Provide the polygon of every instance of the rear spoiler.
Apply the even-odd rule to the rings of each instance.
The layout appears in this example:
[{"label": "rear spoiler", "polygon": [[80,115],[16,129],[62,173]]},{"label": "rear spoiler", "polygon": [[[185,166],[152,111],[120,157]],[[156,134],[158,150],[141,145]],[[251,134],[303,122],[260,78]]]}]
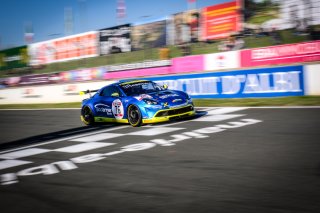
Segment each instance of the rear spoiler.
[{"label": "rear spoiler", "polygon": [[90,98],[91,97],[91,93],[94,93],[100,90],[87,90],[85,91],[80,91],[79,94],[82,95],[89,94]]}]

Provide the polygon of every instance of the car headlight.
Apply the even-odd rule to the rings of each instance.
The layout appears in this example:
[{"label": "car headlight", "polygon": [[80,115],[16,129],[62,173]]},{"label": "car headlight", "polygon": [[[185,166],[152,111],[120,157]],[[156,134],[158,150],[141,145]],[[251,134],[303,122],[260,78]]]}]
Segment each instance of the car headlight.
[{"label": "car headlight", "polygon": [[144,102],[149,105],[158,105],[158,102],[154,100],[148,99],[143,99]]}]

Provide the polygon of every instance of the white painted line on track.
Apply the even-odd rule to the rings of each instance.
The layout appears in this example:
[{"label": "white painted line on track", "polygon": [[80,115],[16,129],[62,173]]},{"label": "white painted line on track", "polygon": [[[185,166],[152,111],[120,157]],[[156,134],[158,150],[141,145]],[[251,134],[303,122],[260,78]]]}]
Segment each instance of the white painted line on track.
[{"label": "white painted line on track", "polygon": [[207,115],[218,115],[230,113],[243,110],[248,109],[245,107],[222,107],[224,108],[219,108],[211,110],[209,110]]},{"label": "white painted line on track", "polygon": [[[165,127],[172,126],[179,124],[186,123],[191,121],[193,120],[188,120],[184,121],[180,121],[176,122],[178,121],[172,123],[164,124],[158,124],[161,125],[161,127]],[[147,126],[145,127],[150,127],[154,128],[156,126]]]},{"label": "white painted line on track", "polygon": [[204,116],[193,120],[196,121],[206,121],[213,122],[222,121],[235,118],[245,116],[245,114],[223,114],[219,115],[214,115]]},{"label": "white painted line on track", "polygon": [[74,136],[63,138],[55,140],[45,142],[41,143],[38,143],[33,145],[21,147],[13,149],[2,151],[0,153],[1,154],[25,149],[39,146],[44,145],[55,143],[63,141],[71,140],[77,138],[92,135],[99,133],[107,132],[116,130],[121,129],[127,128],[130,126],[119,126],[121,127],[116,127],[104,130],[95,131],[95,132],[86,133]]},{"label": "white painted line on track", "polygon": [[0,164],[0,170],[12,167],[23,165],[28,164],[33,162],[28,161],[16,160],[3,160],[5,161],[1,161]]},{"label": "white painted line on track", "polygon": [[140,135],[147,136],[153,136],[157,135],[171,132],[183,129],[186,129],[184,128],[174,128],[170,127],[172,128],[162,127],[152,127],[154,128],[150,128],[139,131],[129,133],[128,135],[133,135],[142,136]]},{"label": "white painted line on track", "polygon": [[83,137],[74,139],[71,141],[82,142],[93,142],[109,139],[117,137],[123,136],[123,134],[111,133],[99,133],[101,134],[97,134]]},{"label": "white painted line on track", "polygon": [[55,151],[59,152],[72,153],[77,153],[86,151],[103,147],[114,145],[116,143],[109,143],[93,142],[89,142],[87,143],[82,143],[75,145],[69,146],[54,150]]},{"label": "white painted line on track", "polygon": [[31,156],[44,153],[50,152],[51,150],[39,148],[30,148],[28,149],[21,150],[13,152],[12,152],[5,154],[0,155],[0,158],[3,159],[13,159],[25,157]]}]

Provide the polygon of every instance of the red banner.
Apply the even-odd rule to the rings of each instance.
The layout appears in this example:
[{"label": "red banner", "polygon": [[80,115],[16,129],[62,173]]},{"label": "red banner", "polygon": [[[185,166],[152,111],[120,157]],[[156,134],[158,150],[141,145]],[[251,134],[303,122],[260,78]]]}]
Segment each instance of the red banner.
[{"label": "red banner", "polygon": [[203,8],[202,13],[202,39],[207,40],[218,39],[228,37],[232,33],[240,31],[240,13],[239,9],[240,9],[239,1],[233,1],[226,3],[215,5]]},{"label": "red banner", "polygon": [[289,64],[316,61],[320,61],[320,40],[317,41],[301,43],[282,45],[268,47],[262,48],[258,48],[246,50],[241,50],[241,67],[250,67],[267,65]]},{"label": "red banner", "polygon": [[94,31],[93,32],[89,32],[70,36],[56,39],[37,43],[31,44],[28,46],[29,54],[31,58],[30,62],[33,67],[38,65],[64,61],[82,58],[98,56],[98,33]]}]

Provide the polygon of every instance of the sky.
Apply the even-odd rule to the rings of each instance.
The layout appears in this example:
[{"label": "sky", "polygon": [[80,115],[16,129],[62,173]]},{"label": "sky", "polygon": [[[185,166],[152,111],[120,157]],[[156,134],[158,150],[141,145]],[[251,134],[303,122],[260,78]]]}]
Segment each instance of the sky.
[{"label": "sky", "polygon": [[[233,0],[197,0],[189,6],[187,0],[125,0],[126,10],[126,17],[119,21],[116,17],[116,10],[117,0],[0,0],[0,49],[4,49],[21,46],[26,44],[24,34],[26,26],[32,26],[34,35],[33,42],[38,42],[75,34],[116,26],[120,24],[145,22],[149,20],[156,19],[187,10],[189,7],[194,8],[200,8],[226,2]],[[72,18],[73,22],[72,33],[65,31],[65,7],[68,11],[72,10]]]}]

